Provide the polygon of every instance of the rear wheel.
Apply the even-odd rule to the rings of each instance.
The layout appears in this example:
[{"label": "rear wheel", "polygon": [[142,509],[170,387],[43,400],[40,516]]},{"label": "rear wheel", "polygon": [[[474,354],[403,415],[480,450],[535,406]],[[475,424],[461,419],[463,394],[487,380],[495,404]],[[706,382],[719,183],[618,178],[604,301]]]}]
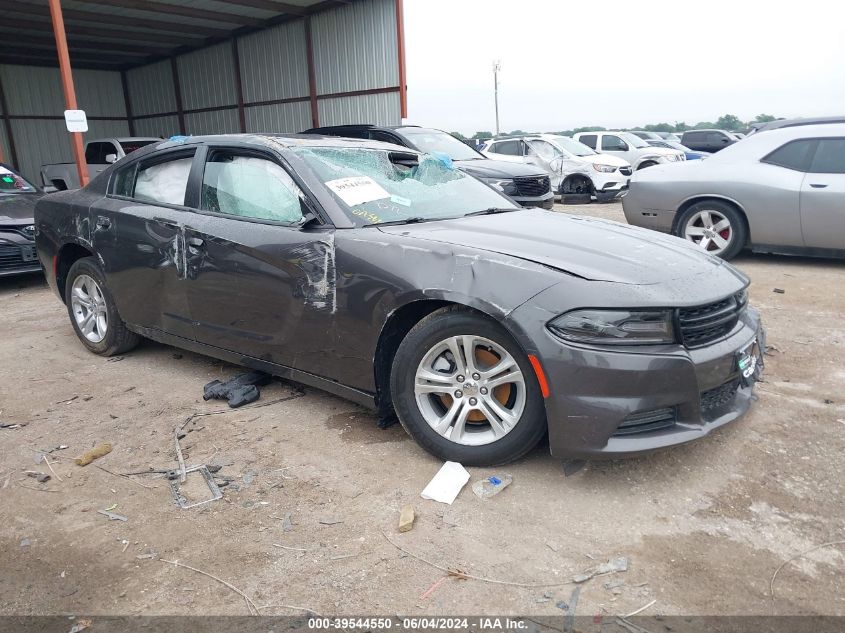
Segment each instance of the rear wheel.
[{"label": "rear wheel", "polygon": [[747,241],[747,230],[743,219],[738,211],[732,206],[726,203],[714,200],[708,200],[694,204],[685,211],[678,220],[676,231],[677,235],[695,244],[710,254],[726,259],[731,259],[739,253]]},{"label": "rear wheel", "polygon": [[105,283],[104,274],[93,256],[77,259],[68,272],[65,289],[65,299],[71,322],[78,337],[88,350],[101,356],[110,356],[128,351],[136,346],[140,339],[138,335],[128,330],[117,312],[113,299]]},{"label": "rear wheel", "polygon": [[397,414],[406,431],[428,451],[443,459],[476,466],[502,464],[518,459],[534,447],[545,432],[546,426],[543,402],[530,362],[509,333],[497,323],[466,309],[445,308],[428,316],[413,328],[399,346],[393,364],[391,378],[391,394]]}]

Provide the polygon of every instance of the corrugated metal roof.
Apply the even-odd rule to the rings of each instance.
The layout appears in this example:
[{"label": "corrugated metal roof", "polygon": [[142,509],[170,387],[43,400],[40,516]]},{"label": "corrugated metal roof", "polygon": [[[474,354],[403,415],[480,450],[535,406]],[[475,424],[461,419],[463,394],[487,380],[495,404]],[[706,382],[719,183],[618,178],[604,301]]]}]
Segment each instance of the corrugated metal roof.
[{"label": "corrugated metal roof", "polygon": [[328,94],[394,86],[398,84],[397,40],[395,6],[393,2],[365,0],[316,15],[311,19],[317,94]]},{"label": "corrugated metal roof", "polygon": [[238,39],[242,83],[245,101],[250,102],[300,97],[308,95],[309,90],[304,23],[301,19],[294,22],[279,25],[242,37]]},{"label": "corrugated metal roof", "polygon": [[[239,2],[227,2],[223,0],[152,0],[145,2],[134,0],[63,0],[62,4],[71,57],[76,68],[129,68],[259,29],[353,0],[243,0]],[[22,63],[28,59],[31,63],[50,64],[56,61],[55,47],[49,11],[44,0],[15,0],[14,5],[14,18],[0,22],[0,63]]]}]

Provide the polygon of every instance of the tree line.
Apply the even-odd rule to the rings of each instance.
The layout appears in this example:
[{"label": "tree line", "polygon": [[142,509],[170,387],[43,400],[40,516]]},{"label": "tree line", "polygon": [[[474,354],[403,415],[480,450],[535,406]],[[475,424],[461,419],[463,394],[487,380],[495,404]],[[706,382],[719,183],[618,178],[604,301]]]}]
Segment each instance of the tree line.
[{"label": "tree line", "polygon": [[[648,124],[641,127],[625,128],[657,132],[668,132],[681,133],[688,130],[697,129],[722,129],[732,131],[745,131],[754,123],[763,123],[777,120],[775,116],[768,114],[759,114],[753,120],[744,122],[737,116],[728,113],[719,117],[715,122],[707,121],[699,122],[693,125],[689,125],[685,122]],[[568,136],[581,132],[603,131],[608,128],[598,126],[587,126],[566,130],[552,132],[552,134]],[[459,132],[451,132],[452,135],[461,140],[475,140],[493,138],[494,134],[488,131],[479,131],[470,137],[465,136]],[[527,135],[535,133],[521,130],[514,130],[503,135],[514,136]]]}]

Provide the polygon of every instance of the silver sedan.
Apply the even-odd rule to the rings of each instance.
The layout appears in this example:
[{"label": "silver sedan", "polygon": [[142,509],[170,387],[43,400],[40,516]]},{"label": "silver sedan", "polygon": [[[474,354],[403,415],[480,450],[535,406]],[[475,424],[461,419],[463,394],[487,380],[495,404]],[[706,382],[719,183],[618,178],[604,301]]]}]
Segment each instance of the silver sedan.
[{"label": "silver sedan", "polygon": [[666,164],[635,172],[622,204],[628,223],[684,237],[714,255],[730,259],[747,246],[757,252],[845,257],[845,124],[827,124],[778,129],[753,135],[723,150],[707,160]]}]

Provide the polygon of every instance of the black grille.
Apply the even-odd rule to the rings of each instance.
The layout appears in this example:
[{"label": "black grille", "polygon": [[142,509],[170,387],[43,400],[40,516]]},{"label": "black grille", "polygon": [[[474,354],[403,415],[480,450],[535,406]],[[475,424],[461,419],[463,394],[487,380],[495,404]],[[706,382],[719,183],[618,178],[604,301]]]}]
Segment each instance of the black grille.
[{"label": "black grille", "polygon": [[731,402],[735,397],[740,385],[739,378],[726,383],[720,386],[701,393],[700,398],[702,412],[708,412]]},{"label": "black grille", "polygon": [[37,263],[34,246],[26,246],[22,247],[16,245],[0,244],[0,270],[6,270],[24,267],[32,267]]},{"label": "black grille", "polygon": [[15,233],[29,240],[33,240],[34,236],[34,230],[31,232],[25,231],[26,227],[32,225],[0,225],[0,233],[6,233],[10,232]]},{"label": "black grille", "polygon": [[735,327],[740,315],[747,305],[747,298],[745,292],[725,298],[718,302],[696,307],[680,309],[678,315],[680,329],[684,344],[688,347],[702,346],[725,336]]},{"label": "black grille", "polygon": [[536,177],[518,177],[513,179],[517,189],[517,195],[527,197],[538,197],[550,192],[550,179],[548,176]]},{"label": "black grille", "polygon": [[630,414],[619,426],[613,436],[622,436],[653,431],[670,427],[676,423],[677,413],[675,407],[664,408]]},{"label": "black grille", "polygon": [[619,171],[622,175],[629,176],[632,174],[632,168],[630,167],[621,167],[620,166]]}]

